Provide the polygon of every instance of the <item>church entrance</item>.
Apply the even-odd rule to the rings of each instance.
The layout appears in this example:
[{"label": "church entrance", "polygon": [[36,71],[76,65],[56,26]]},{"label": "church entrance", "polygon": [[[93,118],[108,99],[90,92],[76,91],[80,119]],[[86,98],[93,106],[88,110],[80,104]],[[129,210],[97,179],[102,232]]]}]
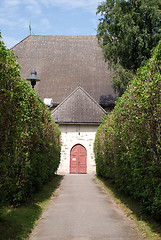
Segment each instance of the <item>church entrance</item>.
[{"label": "church entrance", "polygon": [[87,152],[85,148],[82,145],[78,144],[76,145],[71,149],[70,156],[70,173],[81,174],[86,174],[87,172]]}]

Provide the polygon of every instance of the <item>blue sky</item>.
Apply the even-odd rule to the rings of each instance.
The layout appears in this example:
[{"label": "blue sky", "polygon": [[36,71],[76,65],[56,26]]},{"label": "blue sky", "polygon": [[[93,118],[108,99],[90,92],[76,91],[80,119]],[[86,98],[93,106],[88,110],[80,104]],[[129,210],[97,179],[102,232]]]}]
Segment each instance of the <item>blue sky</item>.
[{"label": "blue sky", "polygon": [[39,35],[95,35],[98,23],[99,16],[96,16],[97,7],[99,3],[104,0],[39,0],[0,0],[0,31],[6,46],[9,48],[13,47],[17,43],[29,35],[29,25],[31,22],[32,34]]}]

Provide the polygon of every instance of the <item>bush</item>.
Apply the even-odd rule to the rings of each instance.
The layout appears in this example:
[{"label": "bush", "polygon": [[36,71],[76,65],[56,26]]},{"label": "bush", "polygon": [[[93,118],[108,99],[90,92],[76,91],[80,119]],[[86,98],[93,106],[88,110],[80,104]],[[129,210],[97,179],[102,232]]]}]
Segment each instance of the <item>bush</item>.
[{"label": "bush", "polygon": [[96,135],[94,147],[96,162],[97,174],[112,180],[118,187],[140,201],[143,205],[145,210],[156,218],[161,219],[161,138],[161,41],[154,51],[153,56],[145,66],[139,69],[136,76],[122,97],[119,98],[117,102],[114,110],[110,115],[106,116],[103,122],[100,126]]},{"label": "bush", "polygon": [[54,174],[58,167],[60,159],[60,132],[57,126],[54,122],[49,111],[44,104],[38,97],[35,91],[32,89],[27,81],[20,78],[20,69],[18,64],[12,51],[6,49],[2,41],[0,41],[0,200],[1,204],[8,203],[16,204],[23,201],[50,179]]}]

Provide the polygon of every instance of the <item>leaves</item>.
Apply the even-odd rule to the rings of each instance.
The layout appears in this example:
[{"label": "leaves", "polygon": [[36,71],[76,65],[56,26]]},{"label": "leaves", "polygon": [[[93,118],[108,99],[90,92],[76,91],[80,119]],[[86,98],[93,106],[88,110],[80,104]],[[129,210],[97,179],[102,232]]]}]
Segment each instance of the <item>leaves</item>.
[{"label": "leaves", "polygon": [[161,186],[160,184],[161,180],[161,103],[161,50],[161,40],[158,46],[155,50],[152,57],[144,67],[140,68],[127,89],[123,95],[117,101],[116,106],[112,113],[105,118],[96,135],[94,148],[96,160],[97,173],[114,181],[119,188],[141,201],[144,207],[144,209],[159,219],[161,219],[161,206],[160,202]]},{"label": "leaves", "polygon": [[[97,34],[100,45],[102,48],[104,53],[105,59],[108,63],[110,68],[119,69],[120,64],[126,73],[124,77],[122,73],[122,78],[118,76],[118,80],[117,82],[116,73],[114,79],[113,77],[114,88],[121,96],[131,79],[127,77],[126,72],[131,72],[131,74],[135,74],[138,68],[144,65],[151,56],[151,51],[158,43],[161,38],[161,13],[159,10],[159,0],[134,0],[136,1],[130,0],[127,1],[123,0],[119,0],[115,1],[111,0],[107,0],[99,4],[97,14],[101,14],[101,16],[97,31]],[[122,81],[122,86],[120,85],[120,81]]]},{"label": "leaves", "polygon": [[53,120],[49,111],[44,104],[38,97],[35,91],[32,89],[27,81],[20,78],[20,68],[12,51],[6,49],[2,41],[0,41],[0,203],[5,203],[7,202],[16,204],[26,199],[30,194],[38,189],[53,176],[58,167],[60,159],[60,132]]}]

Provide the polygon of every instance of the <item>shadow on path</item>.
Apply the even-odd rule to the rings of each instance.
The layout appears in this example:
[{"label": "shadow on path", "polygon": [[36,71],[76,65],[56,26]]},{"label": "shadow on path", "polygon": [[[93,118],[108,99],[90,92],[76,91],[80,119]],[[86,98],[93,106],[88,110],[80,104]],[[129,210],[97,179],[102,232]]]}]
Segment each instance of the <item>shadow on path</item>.
[{"label": "shadow on path", "polygon": [[136,226],[125,216],[123,212],[114,202],[98,181],[96,181],[93,175],[71,175],[73,174],[65,176],[57,193],[59,195],[49,203],[47,207],[32,234],[29,240],[73,240],[103,240],[107,239],[114,240],[139,240],[144,239],[137,231]]}]

